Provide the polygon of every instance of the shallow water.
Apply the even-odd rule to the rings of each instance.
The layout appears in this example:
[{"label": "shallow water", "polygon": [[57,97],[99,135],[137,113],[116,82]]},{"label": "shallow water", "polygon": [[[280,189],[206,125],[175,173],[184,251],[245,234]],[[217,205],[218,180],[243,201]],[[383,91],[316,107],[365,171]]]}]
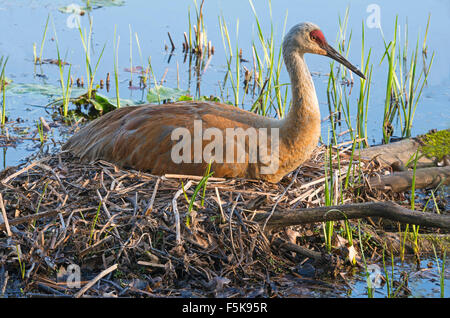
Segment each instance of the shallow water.
[{"label": "shallow water", "polygon": [[[114,28],[117,24],[117,33],[120,37],[119,55],[120,87],[121,98],[139,101],[146,98],[142,91],[128,89],[130,74],[124,70],[130,66],[130,27],[133,34],[132,58],[133,66],[146,66],[146,60],[150,55],[155,76],[159,81],[167,70],[164,86],[177,88],[177,63],[180,69],[180,88],[196,94],[196,81],[189,78],[189,67],[181,51],[183,32],[188,30],[188,7],[194,20],[195,12],[193,2],[184,0],[158,1],[130,0],[123,6],[105,7],[93,10],[89,15],[93,20],[93,64],[96,60],[105,42],[106,47],[96,75],[96,83],[109,72],[113,75],[114,60],[113,53]],[[51,14],[42,58],[57,59],[54,28],[57,34],[61,54],[72,66],[72,74],[75,79],[82,76],[86,79],[83,48],[78,30],[68,26],[69,14],[60,13],[57,9],[74,3],[84,7],[82,2],[68,1],[0,0],[0,56],[10,56],[5,73],[16,84],[38,84],[59,87],[59,68],[55,65],[35,66],[33,62],[33,43],[36,43],[38,54],[47,16]],[[434,50],[436,54],[428,81],[416,111],[412,135],[422,134],[433,128],[440,129],[450,128],[448,106],[450,99],[450,44],[447,33],[450,28],[450,2],[445,0],[419,1],[376,1],[380,8],[381,26],[386,39],[392,39],[395,17],[397,13],[401,27],[408,21],[410,45],[410,52],[413,48],[419,31],[423,35],[430,12],[431,22],[427,40],[429,56]],[[272,13],[277,52],[282,39],[284,19],[287,12],[287,29],[301,21],[311,21],[319,25],[330,43],[334,45],[339,28],[338,17],[344,17],[347,5],[350,9],[347,35],[352,31],[349,60],[359,66],[361,58],[361,23],[365,23],[370,14],[366,8],[375,1],[347,1],[319,0],[308,2],[278,0],[273,2]],[[220,96],[219,82],[223,81],[226,70],[226,59],[218,22],[221,14],[227,22],[232,43],[235,43],[236,21],[239,20],[238,42],[243,51],[243,58],[251,61],[251,42],[257,40],[255,21],[249,2],[240,0],[207,0],[204,8],[205,22],[209,39],[215,47],[215,53],[201,79],[199,94]],[[366,26],[365,41],[366,51],[372,47],[373,79],[368,120],[369,141],[374,144],[381,142],[381,128],[383,117],[387,70],[385,61],[380,65],[384,47],[380,29]],[[9,131],[19,133],[28,137],[37,137],[36,122],[41,115],[52,124],[52,109],[42,107],[56,98],[33,92],[22,94],[7,94],[7,114],[10,120],[21,118],[23,122],[8,126]],[[323,119],[329,115],[326,91],[330,60],[319,56],[307,56],[307,62],[314,79]],[[0,148],[0,168],[19,164],[27,156],[39,150],[39,142],[25,140],[12,146]],[[422,279],[416,274],[417,282],[412,289],[412,297],[437,297],[439,284],[428,277]],[[270,17],[267,1],[253,1],[265,34],[270,34]],[[65,138],[65,133],[56,122],[50,135],[57,143],[47,142],[49,149],[58,149],[58,141]],[[364,278],[354,281],[350,296],[363,298],[366,284]],[[167,32],[171,33],[177,49],[171,55],[163,48],[170,45]],[[138,35],[144,61],[140,58],[134,35],[135,31]],[[99,90],[103,95],[115,97],[114,84],[111,91]],[[322,136],[326,139],[329,127],[326,121],[322,126]],[[88,28],[88,14],[81,17],[82,28]],[[283,68],[281,83],[288,83],[288,75]],[[450,295],[450,279],[446,275],[446,295]],[[351,95],[352,105],[356,107],[357,93]],[[376,292],[375,296],[385,296]],[[251,65],[243,63],[250,69]]]},{"label": "shallow water", "polygon": [[[412,261],[403,263],[396,261],[394,265],[394,282],[402,282],[402,272],[407,273],[408,277],[408,282],[406,286],[408,291],[401,289],[397,283],[390,294],[395,294],[399,297],[411,297],[418,298],[422,297],[433,298],[437,298],[441,296],[440,275],[435,259],[430,258],[420,261],[420,268]],[[350,297],[360,298],[367,297],[367,277],[365,271],[348,280],[352,288],[347,290],[346,295]],[[379,298],[388,297],[387,285],[381,282],[377,285],[376,277],[378,272],[385,277],[384,269],[382,264],[373,264],[368,271],[370,279],[374,287],[373,298]],[[449,262],[446,261],[444,273],[444,296],[449,298],[450,288],[448,282],[450,282],[450,271],[448,268]],[[387,260],[387,270],[389,275],[389,279],[392,279],[392,270],[390,260]],[[442,263],[440,260],[439,265],[442,269]]]}]

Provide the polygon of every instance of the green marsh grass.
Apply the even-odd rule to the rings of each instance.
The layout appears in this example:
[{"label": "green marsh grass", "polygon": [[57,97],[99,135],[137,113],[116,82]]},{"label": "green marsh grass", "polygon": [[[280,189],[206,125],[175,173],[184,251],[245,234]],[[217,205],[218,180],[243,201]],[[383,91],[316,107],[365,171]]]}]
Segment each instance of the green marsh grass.
[{"label": "green marsh grass", "polygon": [[385,41],[385,52],[381,60],[381,63],[386,57],[388,65],[388,74],[386,84],[386,91],[382,132],[383,130],[383,142],[388,143],[393,133],[395,121],[398,121],[401,131],[401,137],[411,137],[414,116],[424,88],[427,82],[428,76],[435,57],[434,51],[428,63],[427,62],[427,44],[426,44],[430,21],[430,16],[429,16],[422,45],[423,67],[420,68],[418,59],[419,53],[420,33],[418,34],[416,44],[410,55],[408,56],[409,45],[408,32],[408,24],[406,23],[404,27],[404,41],[402,44],[400,30],[397,16],[394,26],[394,35],[392,40],[387,45]]},{"label": "green marsh grass", "polygon": [[[330,124],[332,131],[333,143],[337,144],[338,140],[337,126],[341,126],[343,130],[349,133],[350,139],[354,140],[358,139],[358,147],[366,147],[369,145],[367,139],[367,118],[369,106],[370,91],[372,80],[372,73],[373,67],[370,60],[372,50],[370,49],[366,57],[365,46],[365,30],[363,21],[362,25],[361,60],[361,69],[367,79],[359,78],[359,93],[357,100],[356,116],[355,117],[352,110],[354,106],[350,97],[354,88],[354,81],[353,74],[343,66],[339,64],[335,70],[336,62],[330,61],[330,70],[327,89],[327,98],[329,113]],[[348,59],[352,37],[352,31],[347,37],[347,32],[349,16],[349,9],[347,8],[343,18],[339,17],[339,31],[336,39],[337,47],[337,51]],[[353,117],[357,118],[354,124]],[[360,141],[364,141],[363,145]]]},{"label": "green marsh grass", "polygon": [[114,74],[116,93],[116,100],[117,108],[121,108],[120,102],[119,83],[118,56],[120,41],[120,35],[117,35],[117,25],[115,25],[114,32],[114,45],[113,43],[114,49]]},{"label": "green marsh grass", "polygon": [[391,276],[389,275],[388,268],[386,262],[385,256],[386,252],[386,245],[384,245],[383,248],[382,259],[385,276],[387,292],[387,297],[390,298],[394,295],[393,294],[392,292],[394,287],[393,288],[394,272],[394,260],[392,252],[392,250],[390,254],[391,256]]},{"label": "green marsh grass", "polygon": [[[234,99],[234,105],[239,107],[240,103],[239,99],[240,81],[240,68],[239,47],[237,43],[235,48],[232,46],[228,29],[227,24],[223,16],[219,18],[219,24],[223,43],[227,61],[227,68],[228,70],[224,78],[223,87],[225,87],[228,78],[230,79],[231,85],[233,91]],[[236,24],[236,43],[238,42],[239,24],[239,19]],[[233,57],[235,57],[235,68],[234,72],[235,76],[233,76],[232,65]],[[235,51],[235,54],[232,52]]]},{"label": "green marsh grass", "polygon": [[1,126],[4,126],[6,122],[6,88],[7,82],[5,73],[6,65],[8,61],[8,58],[1,57],[0,60],[0,90],[2,94],[2,103],[1,122]]},{"label": "green marsh grass", "polygon": [[132,84],[133,80],[133,41],[131,24],[129,24],[129,51],[130,73],[130,84]]},{"label": "green marsh grass", "polygon": [[[348,92],[348,85],[349,81],[347,77],[350,73],[339,63],[336,72],[335,70],[335,61],[330,61],[330,71],[327,90],[327,95],[330,123],[332,131],[332,141],[336,146],[338,142],[336,127],[342,125],[342,115],[344,115],[344,119],[349,131],[351,139],[354,135],[350,117],[350,101],[349,96],[352,91]],[[349,10],[347,7],[343,20],[339,15],[339,30],[336,41],[337,43],[337,51],[348,59],[352,35],[352,32],[347,38],[347,30],[349,14]]]},{"label": "green marsh grass", "polygon": [[[325,187],[324,192],[325,198],[325,206],[333,206],[336,200],[333,189],[333,177],[332,154],[332,149],[333,148],[329,147],[327,152],[327,156],[325,158]],[[323,224],[324,235],[325,241],[325,245],[328,252],[331,252],[332,248],[332,239],[334,227],[334,221],[328,221]]]},{"label": "green marsh grass", "polygon": [[[283,58],[282,53],[282,44],[276,51],[274,24],[272,14],[272,5],[270,0],[268,1],[270,17],[270,36],[265,37],[255,8],[252,0],[249,0],[254,16],[257,28],[257,37],[258,41],[253,41],[252,46],[252,51],[254,59],[254,71],[255,81],[258,85],[260,89],[259,98],[255,100],[254,104],[252,105],[251,110],[265,116],[270,115],[270,110],[274,110],[277,115],[280,119],[284,117],[286,109],[288,90],[289,83],[280,83],[280,78]],[[286,11],[284,22],[283,31],[280,38],[283,38],[286,30],[288,12]],[[283,94],[282,88],[285,89]]]},{"label": "green marsh grass", "polygon": [[[189,16],[189,43],[191,51],[201,56],[202,56],[207,49],[208,42],[207,33],[204,21],[203,8],[205,0],[201,1],[200,7],[198,7],[196,0],[194,0],[194,4],[196,11],[196,23],[191,29],[191,23],[190,12],[188,12]],[[194,42],[192,39],[192,34],[194,34]]]},{"label": "green marsh grass", "polygon": [[43,125],[39,120],[36,125],[37,125],[37,127],[39,138],[41,145],[45,142],[45,135]]},{"label": "green marsh grass", "polygon": [[[411,199],[410,197],[411,205],[411,210],[414,211],[415,209],[415,192],[416,178],[417,162],[419,158],[419,151],[417,151],[415,155],[414,163],[413,168],[413,173],[411,189]],[[413,230],[413,234],[414,248],[417,255],[419,254],[418,248],[419,248],[418,244],[419,230],[419,226],[413,224],[412,226]]]},{"label": "green marsh grass", "polygon": [[360,245],[361,258],[362,258],[365,270],[367,289],[368,298],[373,298],[374,294],[374,287],[372,286],[372,282],[368,271],[368,267],[365,256],[363,242],[361,234],[361,228],[360,221],[358,218],[358,238]]},{"label": "green marsh grass", "polygon": [[[407,164],[407,166],[412,159],[413,167],[413,173],[411,187],[411,193],[410,202],[411,210],[415,211],[415,192],[416,176],[417,162],[419,158],[419,151],[417,151],[410,159]],[[418,246],[419,230],[419,226],[413,224],[411,229],[413,229],[411,238],[414,244],[414,248],[416,255],[419,255]],[[409,236],[410,236],[409,225],[410,224],[406,224],[404,233],[402,234],[404,235],[401,247],[401,251],[400,255],[403,262],[404,260],[406,241]],[[424,210],[426,208],[426,204],[425,206]]]},{"label": "green marsh grass", "polygon": [[186,219],[186,226],[190,228],[190,213],[193,209],[194,204],[200,191],[203,189],[201,197],[201,207],[204,207],[204,202],[206,191],[207,184],[208,180],[214,173],[215,172],[211,172],[211,163],[210,161],[204,175],[197,185],[191,198],[189,200],[189,198],[185,190],[183,182],[182,183],[182,187],[184,196],[187,202],[189,203],[187,216]]},{"label": "green marsh grass", "polygon": [[[71,71],[72,65],[69,65],[69,69],[67,75],[67,80],[64,79],[64,74],[65,62],[61,58],[58,39],[55,26],[52,20],[53,25],[55,42],[57,51],[58,63],[59,72],[60,78],[60,82],[62,93],[62,106],[64,119],[68,117],[68,111],[70,100],[72,89],[71,75]],[[67,53],[66,55],[65,61],[67,58]]]},{"label": "green marsh grass", "polygon": [[[227,61],[227,71],[221,86],[221,94],[223,99],[225,89],[228,90],[227,83],[229,79],[233,94],[235,106],[244,106],[246,95],[250,93],[249,84],[250,77],[253,77],[253,97],[255,97],[255,92],[258,88],[257,98],[254,98],[249,110],[264,116],[269,116],[273,115],[272,111],[281,119],[285,114],[288,98],[288,83],[280,83],[280,78],[282,67],[282,46],[276,49],[274,25],[272,18],[272,8],[271,1],[268,2],[271,19],[270,34],[268,37],[265,36],[252,0],[248,0],[254,14],[255,21],[257,28],[256,40],[252,41],[251,49],[253,61],[253,65],[250,71],[242,65],[242,52],[239,48],[238,40],[239,22],[237,20],[236,31],[236,45],[231,43],[230,35],[227,24],[223,16],[219,16],[219,23],[222,39]],[[284,36],[288,16],[286,11],[282,37]],[[243,68],[246,70],[246,76],[240,76]],[[241,79],[245,79],[244,84],[246,84],[241,86]],[[241,88],[244,94],[240,97]]]},{"label": "green marsh grass", "polygon": [[[155,90],[158,100],[158,104],[161,104],[162,100],[161,99],[160,93],[160,89],[162,85],[159,85],[155,75],[153,69],[151,62],[151,57],[149,57],[148,60],[148,68],[150,71],[150,73],[153,78],[154,88],[154,92]],[[149,84],[149,93],[151,90],[151,88]]]},{"label": "green marsh grass", "polygon": [[356,133],[359,138],[363,138],[365,142],[364,142],[363,146],[368,148],[369,144],[367,140],[368,136],[367,131],[367,119],[369,104],[370,92],[372,76],[373,67],[370,63],[372,49],[370,48],[366,58],[365,55],[365,37],[364,20],[362,23],[362,34],[361,57],[361,65],[364,76],[365,75],[366,79],[359,78],[360,84],[360,90],[358,99],[357,104],[356,129]]},{"label": "green marsh grass", "polygon": [[437,254],[434,244],[432,246],[434,254],[438,272],[440,277],[440,297],[443,298],[445,297],[445,269],[446,255],[447,249],[444,249],[442,258],[441,259],[442,263],[441,267],[439,263],[439,258]]},{"label": "green marsh grass", "polygon": [[79,24],[78,28],[81,40],[85,54],[85,60],[86,72],[88,84],[88,99],[92,99],[92,95],[95,75],[106,46],[106,42],[104,45],[100,53],[97,61],[94,67],[91,62],[91,48],[92,36],[93,20],[91,17],[89,20],[89,32],[88,34],[85,28],[84,32]]},{"label": "green marsh grass", "polygon": [[[141,82],[144,88],[147,86],[148,76],[149,76],[150,68],[151,67],[147,66],[144,72],[144,69],[141,74]],[[137,32],[135,32],[135,39],[137,44],[138,52],[139,54],[142,67],[144,67],[143,57],[139,39]]]},{"label": "green marsh grass", "polygon": [[34,58],[34,63],[37,64],[42,64],[42,59],[45,42],[46,37],[47,33],[48,25],[50,18],[50,14],[48,14],[42,38],[40,47],[39,56],[37,56],[36,51],[36,46],[35,42],[33,46]]},{"label": "green marsh grass", "polygon": [[94,233],[95,227],[97,223],[100,212],[101,207],[102,205],[102,201],[100,201],[97,209],[96,214],[92,223],[91,229],[89,237],[89,241],[88,246],[90,246],[92,245],[92,241]]}]

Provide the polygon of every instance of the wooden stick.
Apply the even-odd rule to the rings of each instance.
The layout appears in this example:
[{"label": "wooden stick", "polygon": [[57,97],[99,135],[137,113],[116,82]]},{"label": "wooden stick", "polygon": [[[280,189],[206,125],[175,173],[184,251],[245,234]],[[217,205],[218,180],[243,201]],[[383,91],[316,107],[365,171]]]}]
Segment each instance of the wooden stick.
[{"label": "wooden stick", "polygon": [[12,179],[27,171],[32,168],[36,165],[44,161],[49,158],[46,157],[38,161],[36,161],[18,171],[2,180],[0,183],[4,183],[5,184],[9,182]]},{"label": "wooden stick", "polygon": [[[373,177],[369,179],[368,184],[372,188],[383,190],[391,190],[395,192],[403,192],[411,189],[413,178],[413,170],[395,173],[390,175]],[[418,169],[416,170],[415,181],[415,189],[430,188],[436,188],[439,184],[450,185],[450,166],[445,167],[438,167]]]},{"label": "wooden stick", "polygon": [[110,273],[118,268],[118,264],[115,264],[103,271],[93,279],[79,291],[74,295],[75,298],[79,298],[99,280]]},{"label": "wooden stick", "polygon": [[221,198],[220,197],[219,192],[217,187],[215,187],[215,190],[217,198],[220,211],[222,219],[222,221],[223,223],[226,219],[223,211]]},{"label": "wooden stick", "polygon": [[154,201],[156,197],[156,195],[161,178],[158,178],[154,187],[153,193],[150,201],[148,206],[144,212],[144,215],[148,215],[152,212]]},{"label": "wooden stick", "polygon": [[313,259],[317,261],[321,261],[325,259],[327,254],[323,255],[322,253],[311,250],[293,243],[285,241],[279,238],[276,238],[273,243],[277,246],[281,248],[286,248],[287,250],[295,252],[309,258]]},{"label": "wooden stick", "polygon": [[175,49],[175,45],[172,39],[170,32],[168,32],[168,36],[172,47],[171,51],[173,52]]},{"label": "wooden stick", "polygon": [[4,226],[6,229],[8,237],[11,237],[12,235],[9,224],[8,219],[5,208],[4,203],[1,192],[0,194],[0,208],[2,212],[3,218],[3,222]]},{"label": "wooden stick", "polygon": [[[405,208],[392,202],[370,202],[364,203],[301,209],[289,209],[277,210],[268,221],[268,227],[273,228],[312,223],[320,222],[373,217],[381,217],[408,224],[414,224],[424,226],[440,228],[450,230],[450,216],[414,211]],[[256,214],[254,220],[263,225],[270,212]]]},{"label": "wooden stick", "polygon": [[[179,174],[165,174],[164,177],[168,179],[190,179],[198,181],[202,180],[204,176],[185,175]],[[208,182],[213,181],[226,181],[226,179],[224,178],[210,177],[209,179],[208,177]]]},{"label": "wooden stick", "polygon": [[[51,211],[29,215],[23,217],[10,220],[9,221],[9,225],[12,226],[36,220],[41,218],[54,216],[58,214],[58,213],[62,213],[64,215],[68,213],[69,212],[62,212],[58,210],[53,210]],[[0,226],[0,230],[6,229],[6,223],[1,223]]]},{"label": "wooden stick", "polygon": [[[405,165],[415,153],[419,150],[420,146],[419,142],[412,138],[411,138],[383,145],[376,146],[367,148],[361,150],[360,155],[361,159],[370,160],[375,158],[384,166],[391,166],[395,162],[399,161]],[[421,155],[417,163],[433,163],[433,160],[427,158]]]}]

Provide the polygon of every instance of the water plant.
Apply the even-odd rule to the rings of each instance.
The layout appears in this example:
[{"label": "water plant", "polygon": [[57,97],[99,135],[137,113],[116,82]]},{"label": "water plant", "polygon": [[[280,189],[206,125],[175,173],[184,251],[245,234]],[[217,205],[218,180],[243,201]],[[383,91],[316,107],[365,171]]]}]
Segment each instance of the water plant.
[{"label": "water plant", "polygon": [[[68,72],[66,81],[64,78],[64,69],[66,62],[62,61],[60,53],[59,46],[58,38],[56,33],[56,29],[53,22],[54,35],[57,52],[58,60],[58,65],[60,77],[60,84],[62,92],[62,106],[64,119],[68,117],[68,111],[70,99],[72,91],[73,84],[71,80],[71,69],[72,65],[70,65]],[[67,53],[66,56],[67,58]]]},{"label": "water plant", "polygon": [[92,241],[94,233],[95,227],[97,223],[99,216],[102,204],[102,202],[100,199],[99,205],[98,205],[94,219],[92,223],[91,229],[89,237],[89,241],[88,245],[90,246],[92,245]]},{"label": "water plant", "polygon": [[206,28],[204,21],[203,8],[204,4],[204,0],[202,0],[199,7],[196,0],[194,0],[194,4],[196,12],[196,22],[193,26],[191,19],[190,9],[188,9],[188,36],[185,32],[185,41],[183,45],[185,53],[186,52],[194,53],[200,57],[200,59],[204,56],[204,52],[208,52],[210,55],[210,50],[211,45],[208,41],[207,33]]},{"label": "water plant", "polygon": [[42,59],[45,42],[48,26],[49,21],[50,17],[50,14],[48,14],[45,26],[43,33],[43,37],[42,38],[40,47],[39,56],[37,56],[36,51],[36,44],[34,43],[33,47],[34,59],[34,63],[37,64],[42,64]]},{"label": "water plant", "polygon": [[6,63],[7,65],[8,58],[1,57],[0,60],[0,91],[2,94],[2,104],[1,121],[1,125],[4,126],[6,122],[6,89],[7,81],[5,73]]},{"label": "water plant", "polygon": [[81,25],[78,25],[78,29],[85,54],[85,62],[86,72],[88,84],[88,99],[91,99],[92,95],[95,75],[106,46],[106,42],[104,45],[100,53],[97,61],[94,67],[91,63],[91,44],[93,23],[93,19],[91,17],[89,20],[89,33],[86,32],[86,30],[82,31]]},{"label": "water plant", "polygon": [[118,60],[118,56],[120,40],[120,36],[117,35],[117,25],[115,25],[114,32],[114,74],[116,93],[116,98],[117,108],[120,108],[120,102],[119,85],[119,81]]},{"label": "water plant", "polygon": [[[252,9],[257,27],[257,34],[258,42],[253,41],[252,46],[252,50],[254,62],[254,67],[255,85],[257,81],[260,91],[259,95],[250,109],[262,115],[269,115],[272,108],[280,119],[284,117],[286,109],[289,84],[280,82],[280,78],[283,58],[282,53],[282,46],[280,45],[278,50],[276,50],[274,25],[273,22],[271,1],[268,2],[270,17],[270,35],[268,38],[264,37],[262,28],[255,8],[252,0],[248,0]],[[281,37],[282,39],[285,33],[288,15],[288,11],[286,11],[284,22],[283,31]],[[281,93],[284,86],[285,88],[284,94]],[[261,49],[263,53],[259,53]]]},{"label": "water plant", "polygon": [[405,33],[405,38],[402,45],[400,35],[400,29],[398,25],[398,15],[396,18],[394,26],[394,35],[392,40],[387,45],[385,41],[385,52],[381,60],[382,63],[386,56],[388,63],[388,74],[386,84],[386,91],[382,132],[383,130],[383,142],[388,143],[394,132],[394,122],[397,118],[399,122],[401,131],[401,137],[410,137],[415,113],[418,104],[424,88],[427,82],[428,76],[434,59],[435,53],[433,52],[430,60],[427,65],[426,43],[430,20],[431,16],[429,15],[422,46],[423,54],[423,68],[419,67],[418,63],[420,34],[418,34],[416,45],[410,56],[410,61],[408,66],[408,24],[406,23],[404,27]]},{"label": "water plant", "polygon": [[188,210],[186,218],[186,226],[189,227],[190,225],[190,214],[193,208],[195,202],[200,191],[203,188],[201,199],[201,207],[204,207],[204,202],[207,184],[208,180],[214,173],[215,172],[211,172],[211,162],[210,162],[207,167],[204,175],[197,185],[191,198],[189,199],[187,194],[185,190],[183,182],[182,183],[182,188],[184,196],[189,205],[188,206]]},{"label": "water plant", "polygon": [[366,278],[367,290],[368,298],[373,298],[374,294],[374,288],[373,283],[368,270],[368,267],[365,256],[363,242],[361,234],[361,227],[360,220],[358,220],[358,237],[360,245],[361,258],[362,258],[364,265]]},{"label": "water plant", "polygon": [[440,277],[440,297],[443,298],[445,297],[445,271],[446,255],[447,249],[444,249],[442,259],[441,257],[442,263],[441,267],[439,263],[439,258],[437,254],[434,244],[432,246],[434,254],[438,272]]},{"label": "water plant", "polygon": [[450,129],[445,129],[447,130],[443,130],[426,134],[426,135],[420,137],[422,144],[420,148],[421,153],[426,156],[430,158],[436,158],[439,162],[446,156],[450,155]]},{"label": "water plant", "polygon": [[39,138],[41,145],[44,143],[45,139],[45,137],[43,125],[40,121],[37,121],[36,125],[37,127]]}]

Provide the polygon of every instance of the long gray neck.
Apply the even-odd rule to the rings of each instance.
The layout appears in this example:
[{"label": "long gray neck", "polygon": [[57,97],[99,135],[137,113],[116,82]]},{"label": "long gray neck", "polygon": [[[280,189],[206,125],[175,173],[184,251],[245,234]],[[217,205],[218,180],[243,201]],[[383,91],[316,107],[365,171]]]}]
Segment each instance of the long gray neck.
[{"label": "long gray neck", "polygon": [[292,139],[293,143],[297,138],[301,138],[308,134],[308,130],[312,132],[317,130],[318,125],[320,135],[320,112],[314,84],[302,53],[293,50],[284,54],[284,59],[287,70],[290,76],[292,95],[292,103],[288,115],[283,121],[281,132],[281,137]]}]

